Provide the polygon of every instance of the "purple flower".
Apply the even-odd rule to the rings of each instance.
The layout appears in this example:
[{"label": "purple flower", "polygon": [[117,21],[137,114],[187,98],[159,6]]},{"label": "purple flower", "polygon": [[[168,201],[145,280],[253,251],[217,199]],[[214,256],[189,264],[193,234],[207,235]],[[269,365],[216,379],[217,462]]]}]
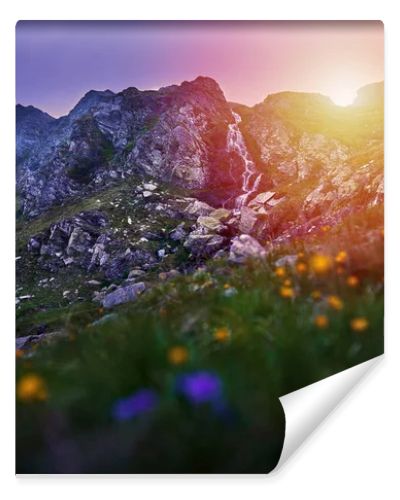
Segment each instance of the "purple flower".
[{"label": "purple flower", "polygon": [[198,404],[210,402],[214,403],[219,400],[222,395],[222,384],[220,379],[215,375],[209,372],[203,371],[198,371],[184,375],[178,379],[177,390],[182,394],[193,404]]},{"label": "purple flower", "polygon": [[115,402],[112,408],[112,415],[115,420],[121,421],[133,418],[141,414],[149,412],[154,409],[158,402],[158,395],[153,389],[141,389],[125,398],[120,399]]}]

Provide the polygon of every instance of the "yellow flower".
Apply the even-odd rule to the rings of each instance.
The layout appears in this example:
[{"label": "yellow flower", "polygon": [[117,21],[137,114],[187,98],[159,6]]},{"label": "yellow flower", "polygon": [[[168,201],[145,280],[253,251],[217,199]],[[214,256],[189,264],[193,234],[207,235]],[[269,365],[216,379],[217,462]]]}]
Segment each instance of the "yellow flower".
[{"label": "yellow flower", "polygon": [[286,287],[290,287],[292,285],[292,281],[289,279],[285,279],[283,283],[284,286]]},{"label": "yellow flower", "polygon": [[225,283],[223,287],[225,289],[229,289],[230,287],[231,286],[227,283]]},{"label": "yellow flower", "polygon": [[311,295],[312,299],[316,300],[320,300],[322,298],[322,294],[321,291],[317,290],[315,290],[311,292]]},{"label": "yellow flower", "polygon": [[321,229],[323,232],[327,232],[330,231],[331,227],[332,226],[326,225],[325,225],[321,227]]},{"label": "yellow flower", "polygon": [[356,317],[358,318],[353,318],[350,323],[351,328],[353,331],[360,332],[364,331],[368,328],[369,324],[368,320],[366,318],[362,317]]},{"label": "yellow flower", "polygon": [[298,259],[303,259],[305,256],[304,252],[299,252],[297,255]]},{"label": "yellow flower", "polygon": [[45,383],[42,377],[38,375],[34,374],[27,374],[22,377],[19,381],[17,385],[17,395],[18,399],[25,402],[40,401],[47,399],[47,391]]},{"label": "yellow flower", "polygon": [[304,274],[307,270],[307,265],[303,262],[298,262],[296,265],[296,271],[300,274]]},{"label": "yellow flower", "polygon": [[183,346],[175,346],[171,348],[170,348],[168,352],[168,359],[171,364],[175,365],[179,365],[185,363],[188,359],[188,350]]},{"label": "yellow flower", "polygon": [[330,295],[327,299],[327,301],[330,307],[336,310],[342,310],[344,305],[342,300],[337,296],[335,295]]},{"label": "yellow flower", "polygon": [[316,254],[311,257],[310,262],[310,266],[313,272],[320,275],[327,273],[330,269],[332,265],[332,259],[328,256],[320,254]]},{"label": "yellow flower", "polygon": [[277,267],[275,271],[275,275],[278,277],[284,277],[286,275],[286,271],[284,267],[280,266],[278,267]]},{"label": "yellow flower", "polygon": [[357,287],[359,284],[359,279],[358,277],[354,275],[349,275],[346,281],[346,282],[349,287]]},{"label": "yellow flower", "polygon": [[327,316],[325,315],[317,315],[314,319],[314,324],[319,328],[326,328],[329,324],[329,320]]},{"label": "yellow flower", "polygon": [[335,262],[339,264],[342,264],[346,262],[347,260],[347,252],[345,251],[339,251],[335,258]]},{"label": "yellow flower", "polygon": [[294,291],[292,287],[282,286],[280,289],[280,293],[281,297],[286,298],[290,298],[294,297]]},{"label": "yellow flower", "polygon": [[219,327],[221,328],[217,328],[214,332],[214,339],[219,342],[225,342],[229,339],[230,335],[229,329],[226,327]]}]

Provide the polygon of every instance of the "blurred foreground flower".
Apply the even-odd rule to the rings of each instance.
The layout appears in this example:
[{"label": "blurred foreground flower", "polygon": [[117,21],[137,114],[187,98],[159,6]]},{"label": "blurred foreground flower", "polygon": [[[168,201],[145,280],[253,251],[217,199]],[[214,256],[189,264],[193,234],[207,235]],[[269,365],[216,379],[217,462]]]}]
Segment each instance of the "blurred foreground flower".
[{"label": "blurred foreground flower", "polygon": [[351,328],[353,331],[360,332],[364,331],[368,328],[369,324],[368,320],[366,318],[362,317],[356,317],[358,318],[353,318],[350,323]]},{"label": "blurred foreground flower", "polygon": [[331,269],[332,265],[332,261],[331,257],[324,255],[320,254],[316,254],[311,257],[310,262],[310,267],[312,271],[316,274],[321,275],[326,273]]},{"label": "blurred foreground flower", "polygon": [[19,381],[17,385],[17,395],[18,399],[25,402],[42,401],[47,399],[47,391],[44,379],[38,375],[34,374],[27,374],[22,377]]},{"label": "blurred foreground flower", "polygon": [[275,271],[275,275],[278,277],[284,277],[286,275],[286,271],[284,267],[280,266],[278,267],[277,267]]},{"label": "blurred foreground flower", "polygon": [[193,404],[214,403],[220,399],[222,395],[222,383],[219,377],[210,372],[204,371],[197,371],[179,377],[177,381],[177,391]]},{"label": "blurred foreground flower", "polygon": [[116,401],[112,408],[112,415],[115,420],[121,421],[130,419],[151,411],[156,407],[159,399],[157,393],[151,389],[141,389],[126,398],[122,398]]},{"label": "blurred foreground flower", "polygon": [[298,274],[303,274],[307,272],[307,265],[303,262],[298,262],[296,265],[296,270]]},{"label": "blurred foreground flower", "polygon": [[346,262],[347,260],[347,252],[342,250],[343,251],[339,251],[335,258],[335,262],[339,264],[342,264]]},{"label": "blurred foreground flower", "polygon": [[351,287],[355,287],[359,285],[359,279],[358,277],[354,275],[349,275],[346,281],[347,285]]},{"label": "blurred foreground flower", "polygon": [[219,342],[226,342],[230,337],[230,333],[228,328],[226,327],[219,327],[221,328],[217,328],[214,332],[214,339]]},{"label": "blurred foreground flower", "polygon": [[175,346],[171,348],[170,348],[168,352],[168,359],[170,363],[174,365],[178,365],[182,364],[186,362],[188,358],[188,350],[183,346]]},{"label": "blurred foreground flower", "polygon": [[329,324],[329,320],[327,316],[325,315],[317,315],[314,319],[314,324],[319,328],[326,328]]},{"label": "blurred foreground flower", "polygon": [[322,298],[322,294],[321,291],[317,290],[315,290],[311,292],[311,295],[310,293],[312,299],[318,301],[316,300],[320,300]]},{"label": "blurred foreground flower", "polygon": [[338,296],[334,295],[330,295],[327,299],[328,305],[332,308],[336,310],[342,310],[344,305],[342,300]]},{"label": "blurred foreground flower", "polygon": [[281,297],[286,298],[293,298],[294,296],[294,292],[293,288],[285,286],[282,286],[280,289],[280,293]]}]

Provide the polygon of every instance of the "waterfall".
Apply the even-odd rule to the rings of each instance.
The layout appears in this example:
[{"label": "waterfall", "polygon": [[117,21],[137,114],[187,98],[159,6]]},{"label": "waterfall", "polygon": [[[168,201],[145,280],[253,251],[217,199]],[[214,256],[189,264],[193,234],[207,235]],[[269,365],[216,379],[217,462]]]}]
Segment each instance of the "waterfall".
[{"label": "waterfall", "polygon": [[239,124],[241,120],[240,115],[232,111],[232,114],[236,122],[228,125],[227,146],[228,151],[235,152],[239,155],[243,162],[244,169],[242,175],[242,194],[237,197],[235,203],[235,207],[238,211],[244,206],[249,196],[256,191],[262,178],[262,174],[258,172],[255,165],[250,156],[245,144],[243,136],[239,128]]}]

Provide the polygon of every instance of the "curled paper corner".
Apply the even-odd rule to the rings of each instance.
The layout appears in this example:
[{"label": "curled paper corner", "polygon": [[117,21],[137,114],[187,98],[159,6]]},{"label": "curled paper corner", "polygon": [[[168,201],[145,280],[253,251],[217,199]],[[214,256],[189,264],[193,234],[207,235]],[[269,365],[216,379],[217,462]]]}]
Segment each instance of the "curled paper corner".
[{"label": "curled paper corner", "polygon": [[383,360],[383,354],[358,365],[286,395],[279,398],[284,410],[286,423],[284,443],[279,461],[272,473],[278,472],[287,462],[292,455],[300,448],[303,443],[359,382],[378,364]]}]

